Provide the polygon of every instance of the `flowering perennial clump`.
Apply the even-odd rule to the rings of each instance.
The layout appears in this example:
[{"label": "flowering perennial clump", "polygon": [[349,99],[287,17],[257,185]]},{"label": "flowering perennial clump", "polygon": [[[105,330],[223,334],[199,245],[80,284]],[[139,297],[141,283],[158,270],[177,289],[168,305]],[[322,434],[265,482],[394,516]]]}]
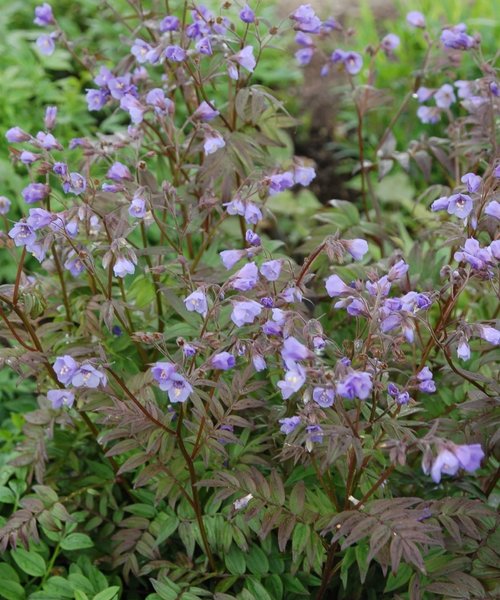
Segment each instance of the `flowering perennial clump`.
[{"label": "flowering perennial clump", "polygon": [[[42,501],[26,495],[0,530],[1,548],[13,548],[41,536],[58,544],[39,589],[50,592],[51,570],[71,536],[96,531],[96,562],[123,569],[123,583],[135,578],[150,597],[279,598],[305,596],[326,598],[348,585],[356,561],[361,581],[391,574],[385,590],[420,589],[438,593],[445,585],[432,560],[466,563],[461,581],[486,594],[491,582],[471,565],[493,533],[498,437],[493,427],[498,398],[498,371],[493,357],[500,340],[498,323],[500,166],[490,126],[498,116],[500,97],[493,63],[482,62],[472,81],[449,79],[465,52],[479,57],[481,39],[461,24],[433,30],[421,12],[406,15],[405,35],[420,36],[427,56],[399,111],[391,115],[375,141],[366,121],[384,99],[376,85],[378,65],[400,61],[407,39],[388,31],[366,49],[334,17],[323,19],[310,4],[300,5],[279,28],[260,15],[257,4],[227,3],[213,10],[192,2],[145,10],[140,2],[129,3],[137,11],[123,19],[123,60],[114,62],[84,54],[87,108],[98,124],[112,114],[116,128],[66,142],[58,119],[66,107],[47,106],[43,130],[32,134],[14,122],[4,135],[27,182],[16,201],[0,195],[0,211],[6,225],[1,242],[17,259],[15,278],[0,290],[4,367],[33,382],[40,408],[26,416],[28,447],[16,465],[29,468],[29,489],[48,497]],[[258,79],[260,61],[290,33],[295,38],[295,62],[338,86],[352,111],[357,133],[352,147],[355,202],[334,200],[307,216],[306,200],[321,178],[313,159],[293,156],[284,141],[293,122],[282,103]],[[102,461],[104,483],[76,471],[77,456],[61,477],[82,477],[83,489],[66,493],[49,468],[66,436],[93,441],[87,465]],[[36,7],[34,24],[47,30],[35,42],[43,56],[62,48],[76,56],[49,3]],[[395,214],[412,209],[408,224],[384,207],[384,179],[392,177],[399,194],[396,172],[428,190],[396,205]],[[403,113],[426,132],[403,149],[394,132]],[[53,498],[45,489],[53,479],[62,493]],[[429,57],[449,67],[433,74]],[[94,495],[100,495],[102,506],[94,511]],[[111,506],[116,516],[101,515]]]}]

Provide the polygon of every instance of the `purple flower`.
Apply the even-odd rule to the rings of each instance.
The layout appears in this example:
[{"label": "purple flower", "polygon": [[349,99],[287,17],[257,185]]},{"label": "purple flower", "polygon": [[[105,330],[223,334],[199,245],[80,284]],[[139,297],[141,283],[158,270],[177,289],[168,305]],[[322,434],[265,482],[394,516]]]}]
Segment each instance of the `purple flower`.
[{"label": "purple flower", "polygon": [[470,347],[466,339],[462,338],[457,347],[457,356],[462,360],[469,360],[471,355],[471,352]]},{"label": "purple flower", "polygon": [[195,45],[195,49],[201,54],[205,55],[210,56],[213,54],[212,46],[211,45],[210,39],[207,35],[207,37],[203,37],[198,40]]},{"label": "purple flower", "polygon": [[406,264],[404,260],[399,260],[392,266],[388,273],[387,277],[390,282],[394,281],[402,278],[407,272],[409,268],[408,264]]},{"label": "purple flower", "polygon": [[119,100],[126,94],[132,94],[136,92],[136,87],[132,84],[131,79],[131,74],[127,73],[126,75],[118,77],[112,77],[107,83],[108,88],[111,95],[114,99]]},{"label": "purple flower", "polygon": [[152,49],[151,45],[141,39],[137,38],[131,48],[131,52],[136,58],[138,62],[142,64],[148,61],[147,56]]},{"label": "purple flower", "polygon": [[166,16],[161,21],[159,26],[160,32],[165,33],[163,32],[178,31],[180,28],[180,23],[179,19],[175,16]]},{"label": "purple flower", "polygon": [[475,44],[475,39],[465,33],[465,26],[461,24],[450,28],[443,29],[440,39],[444,46],[451,49],[466,50],[472,48]]},{"label": "purple flower", "polygon": [[478,191],[481,185],[482,181],[481,177],[472,173],[467,173],[461,178],[461,182],[467,186],[469,193],[474,193]]},{"label": "purple flower", "polygon": [[39,36],[36,40],[36,44],[40,52],[44,55],[48,56],[52,55],[55,50],[54,34],[50,34],[48,35],[43,35]]},{"label": "purple flower", "polygon": [[8,213],[10,209],[11,205],[11,201],[6,197],[4,196],[0,196],[0,215],[4,215]]},{"label": "purple flower", "polygon": [[417,100],[421,103],[425,102],[431,98],[435,92],[435,90],[433,89],[422,86],[417,89],[416,94]]},{"label": "purple flower", "polygon": [[165,48],[164,55],[166,59],[175,62],[181,62],[185,60],[186,56],[186,51],[178,45],[170,45]]},{"label": "purple flower", "polygon": [[316,15],[310,4],[300,6],[290,15],[290,19],[295,21],[295,29],[307,33],[320,33],[322,22]]},{"label": "purple flower", "polygon": [[417,115],[421,122],[425,124],[434,124],[438,122],[441,117],[441,113],[439,108],[437,107],[420,106],[417,111]]},{"label": "purple flower", "polygon": [[257,372],[260,372],[266,369],[267,367],[265,359],[259,354],[254,354],[252,357],[252,363],[254,367]]},{"label": "purple flower", "polygon": [[360,72],[362,68],[363,64],[363,60],[360,54],[351,51],[346,53],[344,57],[342,62],[346,70],[349,74],[354,75]]},{"label": "purple flower", "polygon": [[46,109],[44,119],[44,123],[45,127],[49,130],[54,128],[56,123],[57,114],[57,110],[58,110],[56,106],[47,106]]},{"label": "purple flower", "polygon": [[[306,426],[306,431],[308,435],[308,443],[322,443],[324,434],[320,425],[313,424]],[[309,448],[310,451],[313,448]]]},{"label": "purple flower", "polygon": [[5,137],[9,143],[18,143],[28,141],[31,139],[31,136],[18,127],[13,127],[6,131]]},{"label": "purple flower", "polygon": [[70,192],[76,195],[80,195],[86,190],[87,184],[86,179],[80,173],[76,172],[71,172],[68,177],[68,178],[63,184],[63,189],[66,194]]},{"label": "purple flower", "polygon": [[488,326],[481,326],[479,330],[479,334],[481,338],[485,340],[494,345],[500,345],[500,331],[492,327]]},{"label": "purple flower", "polygon": [[129,215],[133,217],[143,219],[146,214],[146,204],[145,200],[139,197],[134,197],[132,200],[128,210]]},{"label": "purple flower", "polygon": [[184,403],[189,397],[193,390],[192,386],[188,382],[183,376],[175,372],[170,375],[167,390],[168,396],[172,404],[173,403]]},{"label": "purple flower", "polygon": [[50,187],[47,185],[39,183],[32,183],[22,190],[22,195],[26,203],[30,204],[41,201],[47,198],[50,192]]},{"label": "purple flower", "polygon": [[301,420],[299,416],[293,416],[291,417],[286,417],[279,420],[280,425],[281,423],[280,431],[287,435],[291,434],[300,424]]},{"label": "purple flower", "polygon": [[77,277],[85,270],[85,266],[81,259],[73,252],[67,259],[64,264],[65,269],[69,271],[73,277]]},{"label": "purple flower", "polygon": [[35,231],[47,226],[57,217],[50,212],[44,209],[39,208],[29,209],[29,216],[26,221],[29,226]]},{"label": "purple flower", "polygon": [[305,360],[312,357],[311,351],[294,337],[290,336],[284,340],[283,346],[281,352],[282,358],[288,368],[294,368],[296,361]]},{"label": "purple flower", "polygon": [[277,385],[281,391],[283,399],[288,399],[291,395],[299,390],[304,384],[306,379],[305,372],[302,366],[295,364],[293,368],[286,371],[285,376],[283,380],[278,381]]},{"label": "purple flower", "polygon": [[454,452],[459,461],[461,468],[468,472],[473,472],[478,469],[485,455],[480,444],[472,444],[468,445],[454,445]]},{"label": "purple flower", "polygon": [[234,274],[230,280],[232,288],[242,291],[247,291],[253,288],[257,284],[258,278],[258,267],[252,262],[247,264]]},{"label": "purple flower", "polygon": [[342,244],[349,254],[356,260],[362,260],[364,256],[368,250],[368,243],[363,239],[354,239],[350,240],[342,240]]},{"label": "purple flower", "polygon": [[320,407],[325,408],[330,407],[333,405],[335,398],[335,391],[331,388],[315,387],[313,391],[312,398]]},{"label": "purple flower", "polygon": [[208,309],[208,305],[206,296],[202,289],[197,289],[184,299],[184,303],[186,308],[189,312],[196,312],[204,316],[206,316]]},{"label": "purple flower", "polygon": [[434,95],[434,99],[438,107],[444,109],[448,109],[456,100],[453,88],[450,84],[444,84],[438,89]]},{"label": "purple flower", "polygon": [[132,94],[126,94],[121,97],[120,102],[120,108],[121,108],[129,113],[132,123],[136,124],[140,124],[143,120],[143,116],[146,109]]},{"label": "purple flower", "polygon": [[315,51],[314,47],[304,47],[306,48],[301,48],[294,53],[296,59],[299,66],[307,66],[311,61],[314,55],[314,51]]},{"label": "purple flower", "polygon": [[358,398],[362,400],[366,399],[370,395],[372,388],[372,377],[370,373],[359,371],[351,371],[342,381],[337,384],[336,392],[344,398],[351,399]]},{"label": "purple flower", "polygon": [[84,363],[73,374],[71,381],[72,385],[77,388],[82,387],[94,389],[101,385],[105,386],[107,382],[106,375],[88,363]]},{"label": "purple flower", "polygon": [[282,192],[291,187],[295,184],[295,178],[292,172],[287,171],[285,172],[272,175],[268,178],[269,188],[269,194],[272,195]]},{"label": "purple flower", "polygon": [[210,361],[213,368],[220,370],[228,370],[234,367],[236,362],[234,356],[228,352],[222,352],[214,355]]},{"label": "purple flower", "polygon": [[458,97],[464,99],[471,99],[475,94],[476,86],[475,82],[471,81],[462,80],[458,80],[453,83],[458,89]]},{"label": "purple flower", "polygon": [[205,155],[209,155],[214,153],[225,146],[225,141],[222,135],[217,131],[211,129],[206,132],[203,145]]},{"label": "purple flower", "polygon": [[128,274],[133,274],[135,271],[135,264],[137,263],[137,259],[133,260],[122,255],[116,256],[116,259],[113,268],[114,275],[117,277],[124,278]]},{"label": "purple flower", "polygon": [[175,109],[174,104],[171,100],[165,97],[164,91],[160,88],[154,88],[147,93],[145,100],[148,105],[153,106],[156,113],[160,115],[173,114]]},{"label": "purple flower", "polygon": [[60,162],[56,162],[53,167],[53,172],[58,175],[65,177],[68,175],[68,168],[66,163]]},{"label": "purple flower", "polygon": [[462,445],[453,445],[441,448],[430,469],[430,473],[434,482],[439,484],[442,474],[455,475],[458,471],[461,468],[468,472],[472,472],[478,469],[482,460],[485,456],[480,444]]},{"label": "purple flower", "polygon": [[154,379],[159,385],[160,389],[164,391],[167,391],[171,385],[171,379],[172,375],[176,372],[176,367],[173,363],[163,362],[156,362],[151,369],[151,372]]},{"label": "purple flower", "polygon": [[327,292],[330,297],[335,297],[339,296],[343,294],[351,294],[353,290],[348,286],[344,283],[340,277],[336,275],[332,275],[326,279],[325,284]]},{"label": "purple flower", "polygon": [[248,5],[243,6],[245,7],[240,11],[239,15],[240,19],[245,23],[253,23],[255,20],[255,14]]},{"label": "purple flower", "polygon": [[407,23],[413,27],[418,28],[425,28],[426,24],[425,17],[421,12],[416,11],[412,11],[407,14],[406,19]]},{"label": "purple flower", "polygon": [[132,181],[133,178],[127,166],[126,166],[120,162],[115,162],[109,169],[106,176],[110,179],[120,182],[126,180]]},{"label": "purple flower", "polygon": [[40,154],[38,154],[28,151],[23,151],[20,156],[19,158],[22,163],[23,161],[23,164],[28,165],[32,164],[38,160],[42,158]]},{"label": "purple flower", "polygon": [[274,306],[274,300],[270,297],[262,297],[260,301],[263,307],[264,306],[266,308],[273,308]]},{"label": "purple flower", "polygon": [[69,355],[65,355],[57,358],[54,364],[53,368],[59,382],[66,386],[70,383],[79,366],[77,362]]},{"label": "purple flower", "polygon": [[63,407],[63,406],[72,407],[75,399],[74,395],[71,391],[67,390],[54,389],[47,392],[47,397],[51,404],[53,409],[57,410]]},{"label": "purple flower", "polygon": [[271,260],[263,263],[260,268],[260,272],[267,280],[272,282],[278,280],[280,275],[281,269],[281,260]]},{"label": "purple flower", "polygon": [[396,397],[396,402],[400,405],[405,405],[409,403],[410,399],[409,393],[407,391],[403,391],[405,392],[398,393]]},{"label": "purple flower", "polygon": [[472,199],[469,195],[463,194],[454,194],[448,198],[448,203],[447,212],[456,216],[463,219],[467,218],[473,209],[473,203]]},{"label": "purple flower", "polygon": [[109,97],[109,92],[105,90],[87,89],[86,92],[86,99],[89,112],[90,111],[98,111],[102,109],[107,102]]},{"label": "purple flower", "polygon": [[261,240],[258,234],[253,231],[250,229],[248,229],[245,234],[245,239],[247,243],[251,246],[257,247],[261,245]]},{"label": "purple flower", "polygon": [[500,202],[493,200],[486,207],[484,211],[485,214],[492,217],[499,219],[500,219]]},{"label": "purple flower", "polygon": [[417,375],[417,380],[419,381],[418,388],[421,392],[428,393],[432,393],[436,391],[435,383],[433,380],[433,375],[428,367],[424,367]]},{"label": "purple flower", "polygon": [[212,108],[206,101],[202,101],[192,116],[194,120],[195,119],[206,122],[210,121],[217,117],[220,113],[220,112]]},{"label": "purple flower", "polygon": [[250,324],[262,313],[262,305],[252,299],[247,301],[235,302],[233,308],[231,315],[231,319],[236,326],[240,327],[246,324]]},{"label": "purple flower", "polygon": [[254,204],[248,201],[245,206],[244,217],[246,222],[250,224],[255,225],[262,219],[262,213],[259,207]]},{"label": "purple flower", "polygon": [[442,448],[433,462],[430,472],[432,478],[435,483],[439,483],[441,479],[442,474],[454,475],[457,473],[460,466],[459,460],[455,454],[449,450]]},{"label": "purple flower", "polygon": [[13,239],[16,246],[25,246],[29,249],[30,246],[35,243],[36,239],[36,234],[32,227],[27,224],[22,222],[17,222],[14,226],[9,232],[8,235]]},{"label": "purple flower", "polygon": [[390,396],[395,397],[400,393],[399,390],[399,388],[394,383],[390,382],[387,387],[387,391]]},{"label": "purple flower", "polygon": [[236,54],[231,57],[231,61],[232,60],[236,62],[242,67],[250,72],[253,72],[256,65],[256,60],[253,53],[253,46],[249,45],[246,46]]},{"label": "purple flower", "polygon": [[395,50],[400,44],[400,38],[395,34],[390,33],[385,36],[381,41],[380,46],[385,54],[388,56],[392,56]]},{"label": "purple flower", "polygon": [[195,347],[190,344],[186,343],[184,343],[182,347],[182,351],[185,357],[191,357],[195,356],[197,351]]},{"label": "purple flower", "polygon": [[47,3],[43,3],[42,5],[35,7],[35,15],[34,24],[41,26],[46,26],[54,24],[55,22],[51,6]]},{"label": "purple flower", "polygon": [[220,252],[220,257],[223,264],[226,269],[232,269],[236,263],[240,261],[246,254],[246,250],[227,250]]},{"label": "purple flower", "polygon": [[487,248],[481,248],[478,241],[473,238],[468,238],[460,251],[455,253],[454,258],[459,262],[464,261],[469,263],[474,269],[483,270],[487,268],[488,264],[491,260],[491,255]]},{"label": "purple flower", "polygon": [[293,180],[295,184],[299,184],[303,186],[307,186],[316,178],[316,173],[314,168],[301,165],[294,166],[293,175]]}]

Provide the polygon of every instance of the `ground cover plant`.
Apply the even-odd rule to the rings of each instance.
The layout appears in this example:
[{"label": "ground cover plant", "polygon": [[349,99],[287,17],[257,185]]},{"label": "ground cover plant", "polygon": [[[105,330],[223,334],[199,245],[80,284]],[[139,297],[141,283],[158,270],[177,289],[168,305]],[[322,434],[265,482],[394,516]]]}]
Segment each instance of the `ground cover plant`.
[{"label": "ground cover plant", "polygon": [[[88,5],[111,18],[116,43],[86,29],[86,21],[41,3],[34,10],[38,56],[68,61],[60,89],[82,86],[80,99],[54,96],[25,122],[12,120],[5,133],[15,182],[0,192],[3,264],[9,264],[0,292],[3,457],[0,469],[0,598],[37,600],[193,599],[398,598],[496,598],[500,592],[498,516],[500,466],[498,352],[500,173],[497,128],[500,98],[495,61],[479,33],[464,23],[432,19],[420,11],[403,12],[395,28],[382,31],[365,13],[365,45],[346,22],[303,4],[282,18],[274,7],[231,3],[209,6],[187,2],[131,2]],[[336,111],[330,166],[293,153],[293,142],[307,135],[300,111],[289,112],[285,92],[272,88],[274,59],[282,87],[295,85],[303,68],[335,95]],[[338,171],[346,197],[317,186],[324,168]],[[65,111],[83,115],[73,122]]]}]

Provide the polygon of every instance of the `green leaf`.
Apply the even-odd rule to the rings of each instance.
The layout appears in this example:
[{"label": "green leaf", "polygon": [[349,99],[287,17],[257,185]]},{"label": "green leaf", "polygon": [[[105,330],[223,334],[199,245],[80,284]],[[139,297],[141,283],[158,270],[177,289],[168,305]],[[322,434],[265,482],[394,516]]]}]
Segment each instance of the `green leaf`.
[{"label": "green leaf", "polygon": [[86,593],[81,591],[82,590],[75,590],[74,595],[74,599],[77,600],[89,600],[89,599]]},{"label": "green leaf", "polygon": [[264,585],[274,600],[282,600],[283,596],[284,587],[281,579],[278,574],[274,574],[269,576],[264,579]]},{"label": "green leaf", "polygon": [[384,592],[385,593],[391,592],[398,589],[407,583],[409,580],[413,571],[411,567],[407,564],[403,564],[399,566],[397,574],[395,575],[391,573],[390,574],[387,580],[387,583],[385,587]]},{"label": "green leaf", "polygon": [[61,547],[63,550],[70,551],[79,550],[93,547],[93,543],[91,539],[88,535],[81,533],[74,533],[68,535],[61,543]]},{"label": "green leaf", "polygon": [[74,594],[73,589],[71,585],[65,578],[58,576],[54,576],[48,579],[44,587],[44,591],[51,593],[53,597],[62,598],[73,598]]},{"label": "green leaf", "polygon": [[19,584],[19,578],[18,574],[14,568],[10,565],[6,563],[0,563],[0,581],[4,581],[6,580],[13,581]]},{"label": "green leaf", "polygon": [[245,583],[245,588],[253,594],[254,598],[261,600],[273,600],[273,599],[266,590],[264,586],[260,582],[257,577],[249,576]]},{"label": "green leaf", "polygon": [[243,575],[246,570],[246,565],[245,556],[243,552],[237,547],[233,545],[228,553],[225,557],[225,563],[227,568],[231,574],[236,575]]},{"label": "green leaf", "polygon": [[253,545],[246,557],[246,563],[249,571],[254,575],[263,575],[269,573],[269,562],[267,557],[260,547]]},{"label": "green leaf", "polygon": [[112,586],[100,592],[94,596],[93,600],[115,600],[119,597],[120,587],[118,586]]},{"label": "green leaf", "polygon": [[16,499],[15,495],[11,489],[5,486],[0,486],[0,503],[10,504],[14,504],[16,500]]},{"label": "green leaf", "polygon": [[46,571],[46,563],[42,556],[33,551],[27,551],[21,547],[16,550],[11,550],[11,556],[21,570],[29,575],[36,577],[42,577]]},{"label": "green leaf", "polygon": [[0,588],[0,597],[6,600],[25,600],[25,592],[22,586],[17,582],[6,579],[3,579]]}]

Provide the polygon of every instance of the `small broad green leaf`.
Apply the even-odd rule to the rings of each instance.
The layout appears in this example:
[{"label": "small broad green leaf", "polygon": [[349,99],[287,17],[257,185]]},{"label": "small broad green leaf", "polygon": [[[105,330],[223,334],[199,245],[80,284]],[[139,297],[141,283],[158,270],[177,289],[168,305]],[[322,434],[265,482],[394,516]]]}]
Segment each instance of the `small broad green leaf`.
[{"label": "small broad green leaf", "polygon": [[260,547],[255,545],[251,547],[251,548],[245,558],[248,569],[253,575],[266,575],[269,571],[269,563],[268,559],[266,555]]},{"label": "small broad green leaf", "polygon": [[0,586],[0,598],[7,600],[25,600],[25,592],[23,588],[20,584],[15,581],[4,579]]},{"label": "small broad green leaf", "polygon": [[74,600],[89,600],[89,599],[88,595],[80,590],[75,590],[74,595]]},{"label": "small broad green leaf", "polygon": [[281,579],[278,574],[273,574],[266,577],[263,582],[264,586],[274,600],[282,600],[283,596],[284,587]]},{"label": "small broad green leaf", "polygon": [[0,503],[10,504],[14,504],[16,500],[16,499],[15,495],[11,489],[5,486],[0,486]]},{"label": "small broad green leaf", "polygon": [[225,557],[225,563],[227,568],[231,574],[236,575],[242,575],[245,573],[246,567],[245,555],[237,546],[233,545],[230,550]]},{"label": "small broad green leaf", "polygon": [[119,596],[120,588],[119,586],[112,586],[100,592],[94,596],[93,600],[117,600]]},{"label": "small broad green leaf", "polygon": [[36,577],[42,577],[46,571],[46,563],[42,556],[33,551],[28,551],[22,548],[18,548],[17,550],[11,550],[11,556],[21,570],[29,575]]},{"label": "small broad green leaf", "polygon": [[4,581],[6,580],[13,581],[19,584],[19,578],[18,574],[14,568],[10,565],[6,563],[0,563],[0,581]]},{"label": "small broad green leaf", "polygon": [[384,590],[384,593],[392,592],[400,588],[406,584],[409,580],[413,571],[411,567],[406,564],[402,564],[399,568],[397,574],[390,573]]},{"label": "small broad green leaf", "polygon": [[249,576],[245,583],[245,587],[248,591],[252,593],[254,598],[258,598],[260,600],[274,600],[269,594],[265,588],[260,582],[257,577]]},{"label": "small broad green leaf", "polygon": [[79,550],[93,547],[93,543],[91,539],[88,535],[81,533],[74,533],[68,535],[61,543],[61,547],[63,550],[70,551]]}]

